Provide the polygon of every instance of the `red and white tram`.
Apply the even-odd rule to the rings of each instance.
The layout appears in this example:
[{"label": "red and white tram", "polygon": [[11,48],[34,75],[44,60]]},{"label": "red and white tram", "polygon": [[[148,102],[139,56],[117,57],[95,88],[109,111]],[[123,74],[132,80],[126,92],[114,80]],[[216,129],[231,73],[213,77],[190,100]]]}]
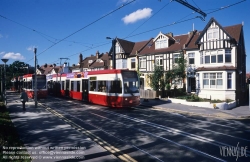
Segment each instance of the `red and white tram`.
[{"label": "red and white tram", "polygon": [[[56,74],[57,80],[61,79],[61,88],[60,92],[62,96],[68,96],[73,99],[86,101],[92,103],[106,106],[111,107],[131,107],[140,105],[139,83],[139,79],[136,71],[127,70],[121,69],[114,69],[112,70],[106,70],[90,71],[75,73],[64,74],[59,78]],[[53,78],[50,78],[50,82],[56,80],[53,75]]]},{"label": "red and white tram", "polygon": [[[34,98],[35,81],[35,75],[33,74],[28,74],[23,76],[23,88],[26,92],[27,93],[29,98]],[[37,97],[38,99],[42,98],[46,98],[47,96],[47,90],[46,79],[46,75],[37,75]]]}]

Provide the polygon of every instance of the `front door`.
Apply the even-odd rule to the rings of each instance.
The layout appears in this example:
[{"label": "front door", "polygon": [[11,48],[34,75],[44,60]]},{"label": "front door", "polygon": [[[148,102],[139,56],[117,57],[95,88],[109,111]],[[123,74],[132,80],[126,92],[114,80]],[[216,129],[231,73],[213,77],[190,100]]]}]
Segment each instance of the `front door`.
[{"label": "front door", "polygon": [[82,100],[84,101],[88,101],[88,79],[82,79]]},{"label": "front door", "polygon": [[194,78],[190,78],[191,86],[191,92],[196,92],[196,79]]}]

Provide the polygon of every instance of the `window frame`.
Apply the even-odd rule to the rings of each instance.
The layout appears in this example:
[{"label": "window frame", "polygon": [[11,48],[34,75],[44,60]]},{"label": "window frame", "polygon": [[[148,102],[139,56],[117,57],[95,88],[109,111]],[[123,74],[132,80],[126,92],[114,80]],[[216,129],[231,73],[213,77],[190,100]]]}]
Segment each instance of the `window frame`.
[{"label": "window frame", "polygon": [[146,68],[146,57],[142,57],[140,58],[139,59],[139,68]]}]

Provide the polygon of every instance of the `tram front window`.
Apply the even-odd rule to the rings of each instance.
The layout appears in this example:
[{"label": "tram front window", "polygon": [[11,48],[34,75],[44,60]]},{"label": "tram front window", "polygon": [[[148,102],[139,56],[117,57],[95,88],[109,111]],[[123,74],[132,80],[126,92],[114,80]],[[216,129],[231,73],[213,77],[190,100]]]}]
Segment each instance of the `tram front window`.
[{"label": "tram front window", "polygon": [[139,86],[138,81],[124,81],[124,93],[127,94],[135,93],[139,93]]},{"label": "tram front window", "polygon": [[46,89],[46,80],[39,80],[38,78],[37,83],[37,89]]}]

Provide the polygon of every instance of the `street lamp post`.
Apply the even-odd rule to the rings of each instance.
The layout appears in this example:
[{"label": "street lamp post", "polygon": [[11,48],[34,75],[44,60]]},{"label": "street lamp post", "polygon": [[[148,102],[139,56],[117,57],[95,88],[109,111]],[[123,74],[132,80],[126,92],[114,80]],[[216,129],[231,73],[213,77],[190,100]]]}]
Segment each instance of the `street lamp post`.
[{"label": "street lamp post", "polygon": [[116,38],[113,38],[113,39],[109,37],[106,37],[106,39],[112,39],[112,69],[116,69],[116,46],[115,48],[116,44]]},{"label": "street lamp post", "polygon": [[6,61],[7,63],[8,59],[2,59],[2,60],[4,63],[4,80],[3,78],[4,84],[4,97],[5,105],[7,105],[7,101],[6,92]]},{"label": "street lamp post", "polygon": [[35,68],[35,75],[34,90],[34,96],[35,104],[35,108],[37,108],[37,73],[36,75],[37,67],[37,57],[36,59],[37,48],[34,48],[34,54]]}]

